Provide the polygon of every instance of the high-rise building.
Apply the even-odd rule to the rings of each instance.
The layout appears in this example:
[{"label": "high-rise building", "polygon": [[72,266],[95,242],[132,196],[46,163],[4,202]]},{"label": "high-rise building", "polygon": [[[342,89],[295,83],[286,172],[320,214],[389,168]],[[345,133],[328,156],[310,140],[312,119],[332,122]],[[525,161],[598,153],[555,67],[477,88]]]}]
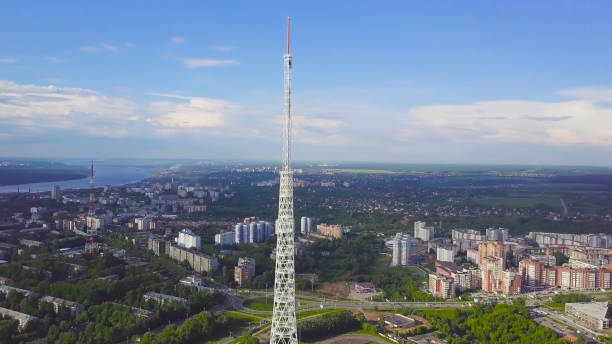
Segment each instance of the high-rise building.
[{"label": "high-rise building", "polygon": [[234,244],[235,242],[235,233],[230,231],[229,232],[225,232],[221,233],[215,235],[215,243],[216,245],[225,246],[230,246]]},{"label": "high-rise building", "polygon": [[151,225],[152,219],[151,217],[145,216],[145,217],[134,218],[134,223],[136,227],[137,230],[149,230]]},{"label": "high-rise building", "polygon": [[265,221],[261,221],[257,219],[256,221],[248,220],[247,221],[248,217],[244,223],[239,223],[235,225],[234,230],[234,242],[238,244],[239,243],[256,243],[263,242],[269,238],[273,233],[273,228],[271,223]]},{"label": "high-rise building", "polygon": [[312,232],[312,219],[309,217],[301,217],[301,233],[304,234],[308,234]]},{"label": "high-rise building", "polygon": [[240,257],[234,271],[234,279],[238,286],[242,287],[246,285],[247,283],[251,281],[255,274],[255,261],[253,258],[245,257]]},{"label": "high-rise building", "polygon": [[503,262],[501,258],[492,256],[488,256],[481,258],[480,263],[482,286],[482,290],[489,292],[493,292],[499,290],[501,286],[500,284],[503,268]]},{"label": "high-rise building", "polygon": [[201,240],[200,236],[195,234],[191,229],[182,229],[179,233],[177,240],[177,244],[181,247],[187,248],[189,249],[193,248],[199,250],[201,246]]},{"label": "high-rise building", "polygon": [[271,344],[298,344],[296,315],[295,310],[296,305],[295,294],[295,268],[294,257],[295,253],[294,240],[293,188],[293,173],[291,167],[291,57],[289,47],[289,18],[287,28],[287,52],[284,58],[284,128],[283,134],[284,146],[280,173],[279,192],[279,207],[276,231],[277,241],[275,267],[274,301],[270,339]]},{"label": "high-rise building", "polygon": [[61,190],[59,185],[53,185],[52,189],[51,190],[51,199],[56,200],[61,200]]},{"label": "high-rise building", "polygon": [[457,246],[449,245],[441,245],[437,247],[436,252],[436,260],[444,262],[454,262],[454,258],[457,252],[456,247]]},{"label": "high-rise building", "polygon": [[434,227],[432,226],[426,226],[426,223],[422,221],[416,221],[414,224],[414,238],[422,240],[426,242],[432,240],[433,240],[435,232]]},{"label": "high-rise building", "polygon": [[506,270],[501,273],[500,289],[502,293],[507,295],[510,294],[521,293],[521,277],[519,273],[512,271],[508,271]]},{"label": "high-rise building", "polygon": [[507,229],[499,228],[489,228],[487,229],[486,230],[486,239],[489,241],[498,241],[503,242],[507,241],[508,237],[508,231]]},{"label": "high-rise building", "polygon": [[403,233],[397,233],[393,240],[393,252],[391,266],[407,266],[410,262],[410,251],[412,240],[409,234]]},{"label": "high-rise building", "polygon": [[455,284],[452,278],[437,274],[431,273],[429,275],[429,290],[432,295],[438,297],[445,298],[451,298],[455,296]]},{"label": "high-rise building", "polygon": [[484,257],[490,257],[488,256],[497,257],[502,259],[502,268],[506,267],[506,253],[504,244],[501,242],[484,242],[479,244],[478,243],[479,265]]}]

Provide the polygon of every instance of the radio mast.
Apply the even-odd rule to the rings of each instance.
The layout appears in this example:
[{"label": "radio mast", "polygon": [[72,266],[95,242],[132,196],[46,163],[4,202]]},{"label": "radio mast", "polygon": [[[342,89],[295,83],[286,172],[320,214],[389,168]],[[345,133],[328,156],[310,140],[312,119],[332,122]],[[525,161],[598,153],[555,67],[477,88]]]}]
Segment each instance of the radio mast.
[{"label": "radio mast", "polygon": [[295,278],[294,255],[294,224],[293,201],[293,174],[291,167],[291,81],[290,28],[290,19],[287,18],[287,51],[284,57],[284,109],[283,113],[284,121],[282,166],[280,171],[279,208],[275,231],[277,240],[274,293],[274,303],[270,342],[274,344],[298,344],[295,308]]}]

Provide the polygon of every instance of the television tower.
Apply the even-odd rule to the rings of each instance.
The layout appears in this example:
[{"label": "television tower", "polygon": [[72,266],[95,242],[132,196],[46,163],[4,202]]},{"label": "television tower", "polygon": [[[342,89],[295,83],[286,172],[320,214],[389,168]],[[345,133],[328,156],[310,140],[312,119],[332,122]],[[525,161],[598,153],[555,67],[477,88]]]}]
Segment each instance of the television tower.
[{"label": "television tower", "polygon": [[295,279],[294,256],[294,225],[293,202],[293,175],[290,164],[291,148],[291,116],[290,112],[291,98],[291,57],[289,48],[290,18],[287,22],[287,51],[284,57],[284,109],[283,113],[284,121],[282,166],[280,172],[279,203],[278,217],[275,231],[277,240],[274,293],[274,301],[270,343],[275,344],[298,344],[295,308]]},{"label": "television tower", "polygon": [[96,235],[97,231],[92,229],[92,222],[95,215],[94,192],[95,194],[94,179],[94,169],[93,162],[92,160],[90,169],[89,188],[89,206],[87,226],[87,233],[91,236]]}]

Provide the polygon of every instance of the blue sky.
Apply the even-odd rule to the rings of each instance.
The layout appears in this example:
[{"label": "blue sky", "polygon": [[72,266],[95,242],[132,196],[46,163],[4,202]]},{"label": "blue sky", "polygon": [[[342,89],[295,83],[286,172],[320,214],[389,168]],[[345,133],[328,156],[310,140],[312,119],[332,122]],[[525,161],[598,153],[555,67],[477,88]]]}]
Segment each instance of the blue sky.
[{"label": "blue sky", "polygon": [[605,1],[448,1],[421,1],[201,2],[106,1],[102,2],[41,2],[3,1],[0,8],[0,107],[0,156],[109,158],[120,157],[247,159],[276,159],[280,157],[280,118],[282,102],[282,56],[284,52],[286,16],[292,16],[293,89],[294,93],[294,158],[298,160],[403,162],[410,163],[510,163],[611,165],[612,149],[612,3]]}]

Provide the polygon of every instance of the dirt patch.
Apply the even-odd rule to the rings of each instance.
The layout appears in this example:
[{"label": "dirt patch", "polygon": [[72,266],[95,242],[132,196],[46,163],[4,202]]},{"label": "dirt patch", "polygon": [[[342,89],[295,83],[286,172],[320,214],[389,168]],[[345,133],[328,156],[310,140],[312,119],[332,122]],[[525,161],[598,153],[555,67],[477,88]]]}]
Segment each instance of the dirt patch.
[{"label": "dirt patch", "polygon": [[337,298],[347,298],[349,293],[348,288],[346,284],[346,282],[338,282],[334,283],[326,284],[322,286],[317,290],[319,291],[330,296]]}]

